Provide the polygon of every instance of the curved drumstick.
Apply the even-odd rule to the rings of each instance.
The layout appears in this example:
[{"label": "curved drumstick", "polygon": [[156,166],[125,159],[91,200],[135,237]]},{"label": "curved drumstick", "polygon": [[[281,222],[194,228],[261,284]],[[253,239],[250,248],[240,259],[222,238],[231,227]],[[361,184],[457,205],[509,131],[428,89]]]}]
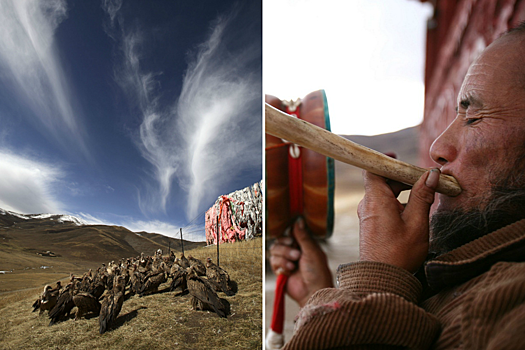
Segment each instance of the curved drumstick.
[{"label": "curved drumstick", "polygon": [[[345,163],[350,164],[387,178],[413,186],[415,183],[427,169],[415,166],[390,157],[381,153],[356,143],[302,120],[293,117],[265,103],[265,128],[267,133],[294,143]],[[441,174],[439,183],[436,191],[443,194],[453,197],[461,194],[461,188],[454,177]]]}]

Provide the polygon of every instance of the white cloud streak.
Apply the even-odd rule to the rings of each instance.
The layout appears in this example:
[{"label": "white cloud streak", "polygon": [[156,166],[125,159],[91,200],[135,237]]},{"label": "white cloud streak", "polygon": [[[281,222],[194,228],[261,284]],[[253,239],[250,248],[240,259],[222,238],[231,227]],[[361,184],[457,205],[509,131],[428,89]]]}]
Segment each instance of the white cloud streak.
[{"label": "white cloud streak", "polygon": [[75,105],[71,87],[68,83],[64,73],[55,42],[55,32],[58,26],[67,16],[66,0],[33,1],[29,0],[1,0],[0,5],[0,63],[1,73],[0,77],[5,83],[9,83],[20,104],[29,108],[34,119],[43,125],[54,140],[70,151],[72,143],[78,147],[86,158],[90,159],[85,140],[85,136],[81,123],[78,109]]},{"label": "white cloud streak", "polygon": [[217,190],[247,170],[260,166],[262,160],[261,141],[261,90],[260,67],[253,69],[254,63],[260,60],[261,48],[230,28],[237,14],[233,12],[228,16],[219,17],[213,25],[208,38],[193,54],[182,82],[182,90],[174,105],[162,108],[159,104],[158,84],[153,73],[143,71],[140,65],[142,35],[137,31],[127,31],[120,20],[123,62],[115,78],[138,104],[142,114],[142,122],[139,132],[138,144],[143,156],[153,165],[157,189],[139,195],[140,207],[144,213],[165,210],[170,197],[172,184],[176,178],[179,186],[187,193],[187,217],[192,218],[212,203],[219,194]]},{"label": "white cloud streak", "polygon": [[[109,219],[83,212],[69,212],[65,209],[65,205],[58,200],[56,194],[57,190],[64,186],[67,175],[61,166],[39,160],[35,156],[16,154],[5,148],[0,148],[0,198],[0,208],[22,214],[34,214],[49,213],[53,214],[64,213],[78,217],[90,224],[105,225],[116,225],[125,227],[134,232],[144,232],[157,233],[176,238],[180,238],[180,226],[157,220],[148,221],[135,219],[127,216],[119,216],[114,220]],[[183,228],[183,239],[198,242],[205,241],[204,229],[202,225],[191,225]]]},{"label": "white cloud streak", "polygon": [[63,212],[63,205],[56,197],[54,191],[54,187],[65,175],[59,166],[32,159],[26,156],[14,154],[9,151],[0,149],[0,188],[0,208],[24,214],[47,213],[58,213]]}]

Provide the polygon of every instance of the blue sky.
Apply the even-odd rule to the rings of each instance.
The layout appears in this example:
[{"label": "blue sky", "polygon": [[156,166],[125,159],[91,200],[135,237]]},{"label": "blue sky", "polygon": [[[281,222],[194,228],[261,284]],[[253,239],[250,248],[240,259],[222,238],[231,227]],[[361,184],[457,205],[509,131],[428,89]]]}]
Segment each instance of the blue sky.
[{"label": "blue sky", "polygon": [[0,4],[0,175],[0,208],[23,213],[65,213],[75,215],[89,222],[122,225],[134,231],[143,230],[171,235],[178,234],[179,227],[185,227],[188,239],[204,240],[204,211],[210,207],[218,196],[250,185],[262,179],[262,101],[261,1],[141,1],[137,0],[61,1],[2,0]]}]

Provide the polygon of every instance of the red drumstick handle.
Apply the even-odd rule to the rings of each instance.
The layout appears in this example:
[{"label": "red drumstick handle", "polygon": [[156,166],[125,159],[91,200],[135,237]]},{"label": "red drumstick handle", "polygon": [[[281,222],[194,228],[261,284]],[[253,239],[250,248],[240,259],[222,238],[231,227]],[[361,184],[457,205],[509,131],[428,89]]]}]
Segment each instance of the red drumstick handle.
[{"label": "red drumstick handle", "polygon": [[284,326],[285,306],[285,287],[288,279],[288,275],[282,274],[278,274],[276,281],[276,286],[272,319],[271,323],[270,328],[266,337],[266,349],[271,350],[276,350],[281,348],[284,344],[284,338],[283,333]]}]

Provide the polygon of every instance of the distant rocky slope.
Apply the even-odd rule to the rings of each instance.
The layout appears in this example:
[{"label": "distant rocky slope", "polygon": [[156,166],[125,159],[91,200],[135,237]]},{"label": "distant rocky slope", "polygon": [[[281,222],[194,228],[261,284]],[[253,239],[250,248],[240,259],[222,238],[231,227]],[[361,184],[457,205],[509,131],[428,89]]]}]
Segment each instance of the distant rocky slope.
[{"label": "distant rocky slope", "polygon": [[[340,135],[350,140],[383,153],[391,152],[395,153],[398,159],[414,165],[418,165],[419,147],[418,137],[419,127],[412,127],[395,132],[371,136],[351,135]],[[336,190],[340,190],[345,191],[358,189],[362,190],[362,170],[351,165],[336,161]]]},{"label": "distant rocky slope", "polygon": [[[181,244],[180,240],[154,233],[142,232],[136,233],[120,226],[90,225],[78,218],[67,215],[43,214],[20,214],[0,209],[0,251],[5,258],[6,253],[16,254],[19,259],[25,255],[32,257],[43,254],[53,259],[62,258],[71,261],[87,261],[99,263],[136,256],[143,252],[149,255],[153,254],[157,249],[161,249],[166,253],[169,245],[173,251],[181,251]],[[191,249],[205,245],[205,242],[194,242],[184,241],[184,249]]]}]

